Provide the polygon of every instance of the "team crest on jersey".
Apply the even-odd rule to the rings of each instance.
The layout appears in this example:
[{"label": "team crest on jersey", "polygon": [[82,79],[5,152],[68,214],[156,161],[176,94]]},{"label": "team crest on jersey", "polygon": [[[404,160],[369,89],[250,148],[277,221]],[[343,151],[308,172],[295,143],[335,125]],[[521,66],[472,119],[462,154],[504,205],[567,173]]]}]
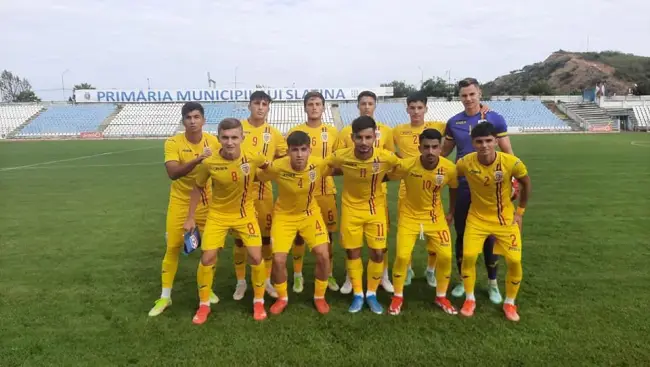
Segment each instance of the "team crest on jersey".
[{"label": "team crest on jersey", "polygon": [[308,173],[308,177],[310,181],[312,183],[316,181],[316,171],[312,169]]},{"label": "team crest on jersey", "polygon": [[499,170],[497,171],[495,171],[494,176],[495,182],[499,183],[502,182],[503,178],[503,172]]},{"label": "team crest on jersey", "polygon": [[271,134],[269,133],[263,133],[263,139],[264,143],[266,143],[267,144],[271,142]]},{"label": "team crest on jersey", "polygon": [[372,166],[372,170],[374,174],[375,173],[379,172],[380,168],[380,163],[378,162],[374,162]]},{"label": "team crest on jersey", "polygon": [[441,174],[437,174],[435,177],[435,183],[437,186],[441,186],[444,182],[444,178],[445,176]]},{"label": "team crest on jersey", "polygon": [[248,163],[244,163],[240,165],[240,168],[244,175],[247,176],[249,175],[250,171],[250,164]]},{"label": "team crest on jersey", "polygon": [[321,139],[323,142],[327,142],[328,140],[328,131],[327,133],[326,131],[321,133]]}]

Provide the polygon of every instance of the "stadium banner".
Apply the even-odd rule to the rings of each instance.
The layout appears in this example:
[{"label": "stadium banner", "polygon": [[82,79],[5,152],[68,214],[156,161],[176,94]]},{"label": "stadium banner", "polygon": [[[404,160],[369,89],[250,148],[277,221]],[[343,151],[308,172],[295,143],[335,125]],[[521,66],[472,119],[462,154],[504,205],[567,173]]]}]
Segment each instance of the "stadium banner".
[{"label": "stadium banner", "polygon": [[103,133],[94,131],[96,132],[81,132],[80,135],[79,135],[81,139],[102,139],[103,137]]},{"label": "stadium banner", "polygon": [[[248,102],[251,95],[256,89],[160,89],[156,90],[76,90],[74,95],[77,103],[174,103],[194,101],[199,102]],[[302,101],[305,94],[311,91],[320,91],[327,101],[340,101],[355,100],[360,92],[367,90],[374,92],[379,97],[391,97],[393,93],[393,87],[375,87],[373,88],[282,88],[260,89],[266,91],[274,101]]]}]

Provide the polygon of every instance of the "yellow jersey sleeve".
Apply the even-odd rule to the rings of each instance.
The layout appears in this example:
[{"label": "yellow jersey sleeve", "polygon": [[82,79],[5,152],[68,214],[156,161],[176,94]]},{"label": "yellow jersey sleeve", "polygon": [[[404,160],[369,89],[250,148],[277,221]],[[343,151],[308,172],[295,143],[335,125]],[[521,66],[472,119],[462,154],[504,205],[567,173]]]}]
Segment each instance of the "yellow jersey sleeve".
[{"label": "yellow jersey sleeve", "polygon": [[287,144],[285,139],[278,129],[272,128],[272,132],[275,145],[275,157],[282,157],[286,155],[288,150]]},{"label": "yellow jersey sleeve", "polygon": [[170,137],[165,141],[164,146],[164,159],[165,163],[171,161],[180,161],[178,145],[176,141],[176,137]]},{"label": "yellow jersey sleeve", "polygon": [[335,168],[340,168],[341,165],[344,159],[343,158],[345,154],[345,152],[349,150],[347,149],[343,150],[341,150],[334,152],[330,155],[324,160],[324,163],[330,167]]},{"label": "yellow jersey sleeve", "polygon": [[352,132],[351,125],[347,125],[339,132],[338,137],[337,149],[344,149],[353,147],[353,142],[351,136]]},{"label": "yellow jersey sleeve", "polygon": [[520,179],[528,175],[527,167],[525,165],[520,159],[514,156],[513,155],[514,161],[511,171],[512,171],[512,176],[516,178],[516,179]]},{"label": "yellow jersey sleeve", "polygon": [[272,161],[266,168],[260,168],[257,170],[256,177],[258,181],[263,182],[269,181],[273,180],[277,178],[278,171]]},{"label": "yellow jersey sleeve", "polygon": [[458,177],[465,176],[465,157],[463,157],[457,161],[456,164],[456,172]]},{"label": "yellow jersey sleeve", "polygon": [[380,128],[381,134],[381,146],[382,148],[392,152],[395,152],[395,144],[393,136],[393,129],[383,124]]},{"label": "yellow jersey sleeve", "polygon": [[[210,177],[210,169],[208,164],[203,163],[198,165],[195,169],[197,170],[196,173],[195,181],[197,186],[200,187],[205,187],[205,186],[207,182]],[[204,162],[206,161],[205,159]]]},{"label": "yellow jersey sleeve", "polygon": [[401,160],[401,164],[397,165],[392,169],[394,170],[388,173],[389,179],[394,180],[401,179],[407,175],[412,168],[416,163],[419,157],[410,158]]},{"label": "yellow jersey sleeve", "polygon": [[458,188],[459,185],[458,181],[458,177],[456,165],[449,161],[449,165],[447,167],[447,172],[448,176],[447,183],[450,188],[454,189]]}]

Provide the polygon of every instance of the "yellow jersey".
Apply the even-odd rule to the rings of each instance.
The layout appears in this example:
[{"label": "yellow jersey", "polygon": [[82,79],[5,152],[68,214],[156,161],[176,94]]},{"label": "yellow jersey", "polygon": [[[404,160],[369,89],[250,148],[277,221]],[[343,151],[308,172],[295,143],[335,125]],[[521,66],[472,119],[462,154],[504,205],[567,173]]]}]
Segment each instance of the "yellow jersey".
[{"label": "yellow jersey", "polygon": [[400,178],[404,181],[406,189],[406,194],[404,198],[400,200],[400,206],[399,210],[400,216],[419,221],[427,220],[436,223],[445,220],[444,210],[442,206],[442,201],[441,192],[445,185],[454,188],[458,187],[457,173],[454,163],[444,157],[440,157],[438,163],[434,169],[430,170],[423,167],[419,156],[410,158],[403,159],[400,165],[395,170],[388,175],[392,178]]},{"label": "yellow jersey", "polygon": [[[376,138],[374,146],[376,148],[384,149],[393,152],[395,151],[395,145],[393,140],[392,129],[386,125],[380,122],[376,122],[377,127],[376,132]],[[352,129],[351,125],[347,125],[341,130],[339,134],[340,142],[338,145],[338,149],[349,148],[353,148],[354,144],[351,136],[352,134]]]},{"label": "yellow jersey", "polygon": [[444,134],[446,123],[442,122],[424,122],[423,125],[415,127],[411,125],[411,123],[400,124],[394,128],[392,133],[395,145],[399,155],[403,158],[418,157],[420,156],[419,147],[419,135],[426,129],[435,129],[441,132],[444,137]]},{"label": "yellow jersey", "polygon": [[213,196],[209,207],[210,212],[217,212],[220,218],[226,218],[239,219],[248,216],[255,217],[254,194],[254,183],[256,171],[268,161],[261,154],[242,151],[239,157],[233,160],[226,159],[217,153],[204,160],[197,173],[196,184],[200,187],[204,186],[210,178]]},{"label": "yellow jersey", "polygon": [[[305,123],[291,129],[287,135],[295,131],[302,131],[308,134],[311,140],[311,156],[319,158],[323,160],[334,151],[338,149],[338,131],[334,126],[323,124],[319,127],[310,127]],[[325,176],[318,181],[316,186],[314,195],[317,196],[336,194],[336,190],[332,176]]]},{"label": "yellow jersey", "polygon": [[[203,132],[201,140],[198,144],[194,144],[188,141],[184,133],[178,134],[167,139],[164,144],[164,158],[165,162],[175,161],[184,164],[196,158],[203,152],[204,148],[209,147],[212,151],[213,155],[218,153],[221,146],[216,136]],[[197,174],[200,169],[200,163],[194,169],[184,176],[172,181],[170,189],[170,199],[186,203],[189,203],[190,194],[195,184]],[[205,189],[202,195],[210,195],[210,185],[202,185]],[[205,199],[210,196],[205,196]]]},{"label": "yellow jersey", "polygon": [[273,161],[268,167],[258,172],[258,180],[263,181],[273,180],[277,183],[278,195],[274,208],[274,215],[305,215],[309,216],[320,212],[317,202],[314,197],[316,196],[316,188],[323,177],[330,174],[331,170],[322,159],[314,157],[309,157],[306,167],[303,171],[296,171],[291,167],[290,158],[287,156]]},{"label": "yellow jersey", "polygon": [[[257,127],[251,125],[247,119],[241,121],[243,129],[244,139],[241,147],[242,151],[258,153],[262,155],[269,161],[282,156],[286,155],[287,149],[285,140],[281,133],[275,128],[271,126],[267,122]],[[260,182],[255,182],[256,199],[263,200],[265,195],[272,195],[271,187],[270,183],[260,185]]]},{"label": "yellow jersey", "polygon": [[495,161],[487,166],[480,163],[476,152],[472,152],[458,160],[456,164],[458,176],[466,177],[470,190],[471,202],[467,220],[474,219],[492,225],[499,225],[503,226],[512,224],[514,213],[514,206],[511,200],[512,188],[511,181],[512,177],[519,179],[528,175],[527,169],[523,162],[515,156],[497,151]]},{"label": "yellow jersey", "polygon": [[343,173],[343,182],[342,205],[348,208],[361,211],[368,211],[374,215],[378,209],[385,210],[385,189],[381,184],[386,174],[400,164],[400,159],[392,152],[383,149],[375,148],[371,157],[365,160],[361,160],[356,157],[354,153],[354,148],[347,148],[335,152],[326,159],[326,163],[333,168],[340,168]]}]

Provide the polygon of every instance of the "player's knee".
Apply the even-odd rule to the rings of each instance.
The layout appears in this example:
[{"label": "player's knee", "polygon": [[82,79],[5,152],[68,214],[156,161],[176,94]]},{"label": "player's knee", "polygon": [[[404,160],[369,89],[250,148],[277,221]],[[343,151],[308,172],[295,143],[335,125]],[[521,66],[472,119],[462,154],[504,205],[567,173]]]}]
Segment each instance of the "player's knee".
[{"label": "player's knee", "polygon": [[258,265],[262,263],[262,256],[260,252],[256,252],[254,253],[249,253],[248,256],[248,260],[251,265]]},{"label": "player's knee", "polygon": [[201,263],[205,266],[214,265],[216,262],[217,255],[217,251],[215,250],[209,250],[203,252],[201,258]]},{"label": "player's knee", "polygon": [[463,254],[462,259],[462,263],[464,268],[467,267],[475,267],[477,262],[478,254]]},{"label": "player's knee", "polygon": [[446,251],[442,251],[440,252],[434,253],[437,262],[451,262],[452,256],[451,252]]},{"label": "player's knee", "polygon": [[359,248],[355,249],[348,249],[346,250],[347,258],[351,260],[353,260],[357,259],[361,257],[361,249]]},{"label": "player's knee", "polygon": [[372,261],[377,263],[379,262],[383,262],[384,257],[384,253],[385,253],[384,249],[371,249],[369,253],[370,257],[372,260]]},{"label": "player's knee", "polygon": [[277,254],[273,254],[273,264],[274,264],[278,266],[286,266],[287,258],[287,254],[285,253],[275,253]]}]

